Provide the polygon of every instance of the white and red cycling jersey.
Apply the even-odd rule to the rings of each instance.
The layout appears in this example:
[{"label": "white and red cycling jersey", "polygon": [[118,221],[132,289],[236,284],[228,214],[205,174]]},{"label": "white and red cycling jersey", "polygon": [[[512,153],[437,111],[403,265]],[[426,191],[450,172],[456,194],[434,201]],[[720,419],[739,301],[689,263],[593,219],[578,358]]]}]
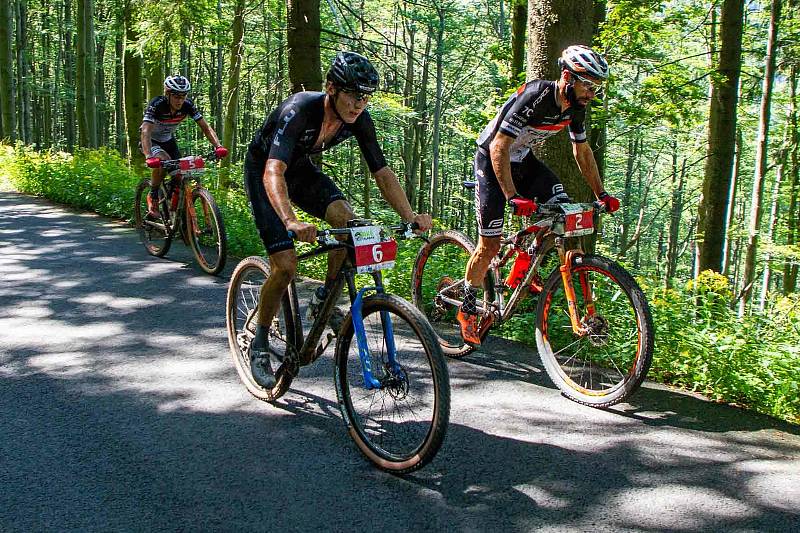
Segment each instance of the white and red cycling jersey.
[{"label": "white and red cycling jersey", "polygon": [[515,139],[510,149],[511,162],[520,162],[529,154],[531,150],[542,143],[549,137],[568,127],[572,143],[586,142],[585,123],[585,108],[571,106],[562,112],[556,81],[534,80],[525,83],[506,101],[498,113],[480,134],[477,143],[488,155],[490,143],[499,131]]}]

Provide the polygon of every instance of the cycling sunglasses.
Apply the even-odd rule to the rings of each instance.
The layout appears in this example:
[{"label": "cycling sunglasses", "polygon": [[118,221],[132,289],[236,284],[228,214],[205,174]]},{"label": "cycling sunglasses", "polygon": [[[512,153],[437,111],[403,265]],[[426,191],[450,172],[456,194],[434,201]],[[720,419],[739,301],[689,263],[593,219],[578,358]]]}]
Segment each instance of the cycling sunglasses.
[{"label": "cycling sunglasses", "polygon": [[588,79],[581,76],[573,72],[572,74],[577,80],[581,81],[585,88],[592,91],[596,94],[602,93],[604,86],[604,82],[599,82]]},{"label": "cycling sunglasses", "polygon": [[365,92],[341,89],[341,92],[346,94],[350,97],[359,102],[363,101],[364,102],[368,101],[372,95],[372,93],[367,93]]},{"label": "cycling sunglasses", "polygon": [[189,94],[186,92],[182,92],[170,91],[170,94],[177,97],[185,97]]}]

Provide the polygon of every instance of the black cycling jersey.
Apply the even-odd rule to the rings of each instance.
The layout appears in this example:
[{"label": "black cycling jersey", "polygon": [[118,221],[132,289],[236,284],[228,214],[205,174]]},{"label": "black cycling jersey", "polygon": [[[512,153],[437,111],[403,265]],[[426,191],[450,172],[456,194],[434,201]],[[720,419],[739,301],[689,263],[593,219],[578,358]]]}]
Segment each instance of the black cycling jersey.
[{"label": "black cycling jersey", "polygon": [[201,114],[190,99],[185,99],[183,105],[176,113],[172,113],[168,98],[162,95],[154,98],[149,102],[144,114],[143,122],[149,122],[155,124],[151,134],[152,139],[159,142],[165,142],[173,138],[175,131],[183,120],[188,116],[197,121],[203,118]]},{"label": "black cycling jersey", "polygon": [[377,139],[374,124],[368,112],[364,110],[353,124],[344,123],[330,142],[315,149],[314,146],[319,136],[324,116],[325,93],[307,91],[294,94],[284,101],[268,117],[249,146],[249,152],[254,162],[264,162],[268,159],[277,159],[286,163],[289,167],[305,156],[326,150],[344,141],[354,135],[372,173],[386,166],[386,161]]},{"label": "black cycling jersey", "polygon": [[529,154],[531,150],[562,129],[568,126],[572,143],[587,142],[584,124],[585,108],[569,107],[562,113],[556,81],[533,80],[524,84],[507,100],[493,120],[489,123],[479,136],[477,143],[482,149],[488,152],[490,143],[499,131],[515,139],[510,149],[511,162],[520,162]]}]

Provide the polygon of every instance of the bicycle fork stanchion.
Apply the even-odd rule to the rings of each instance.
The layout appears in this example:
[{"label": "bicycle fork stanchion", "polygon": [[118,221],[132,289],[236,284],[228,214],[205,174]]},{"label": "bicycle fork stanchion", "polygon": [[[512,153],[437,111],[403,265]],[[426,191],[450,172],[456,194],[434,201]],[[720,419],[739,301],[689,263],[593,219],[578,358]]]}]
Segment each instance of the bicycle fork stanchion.
[{"label": "bicycle fork stanchion", "polygon": [[[359,356],[361,363],[364,380],[365,388],[369,390],[381,387],[381,383],[374,377],[372,370],[372,365],[362,314],[364,294],[368,291],[373,290],[377,290],[376,287],[366,287],[359,290],[357,295],[351,307],[351,313],[353,324],[358,346]],[[394,355],[392,352],[392,360]]]},{"label": "bicycle fork stanchion", "polygon": [[[573,257],[578,253],[576,250],[567,250],[564,254],[564,260],[559,268],[561,275],[569,310],[569,314],[573,332],[577,335],[583,335],[585,331],[580,322],[577,310],[576,294],[572,282],[572,269],[571,269]],[[583,287],[584,295],[587,291],[587,287]],[[582,286],[584,284],[582,278]]]}]

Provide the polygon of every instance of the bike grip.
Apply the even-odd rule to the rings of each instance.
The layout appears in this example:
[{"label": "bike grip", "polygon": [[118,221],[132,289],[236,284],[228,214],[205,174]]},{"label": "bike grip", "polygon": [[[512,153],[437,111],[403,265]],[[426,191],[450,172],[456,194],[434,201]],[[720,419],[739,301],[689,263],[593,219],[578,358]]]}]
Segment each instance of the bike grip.
[{"label": "bike grip", "polygon": [[294,240],[296,239],[296,235],[295,232],[291,231],[292,230],[287,230],[288,235],[290,239]]}]

